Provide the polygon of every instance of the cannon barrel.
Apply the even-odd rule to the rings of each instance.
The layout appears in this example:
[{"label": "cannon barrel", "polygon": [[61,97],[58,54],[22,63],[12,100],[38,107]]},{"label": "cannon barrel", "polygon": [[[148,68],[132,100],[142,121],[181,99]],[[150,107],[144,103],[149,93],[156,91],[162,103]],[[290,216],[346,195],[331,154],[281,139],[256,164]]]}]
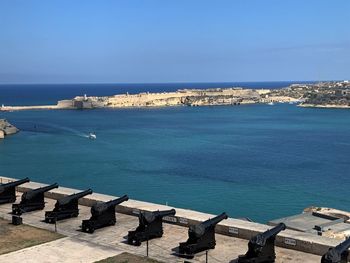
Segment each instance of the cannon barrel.
[{"label": "cannon barrel", "polygon": [[260,237],[265,240],[271,237],[276,235],[280,232],[286,229],[286,225],[283,223],[279,223],[279,224],[275,226],[275,227],[268,230],[260,234]]},{"label": "cannon barrel", "polygon": [[24,193],[22,196],[22,200],[30,199],[39,194],[44,193],[53,189],[59,187],[57,183],[54,183],[54,184],[39,188],[35,189],[29,191]]},{"label": "cannon barrel", "polygon": [[125,195],[121,197],[113,200],[111,200],[107,202],[99,202],[95,204],[91,207],[91,213],[93,214],[97,213],[97,214],[101,213],[111,207],[114,207],[119,204],[130,199],[129,198],[127,195]]},{"label": "cannon barrel", "polygon": [[26,178],[12,182],[7,183],[0,185],[0,192],[2,187],[4,189],[6,188],[13,187],[29,182],[30,180],[27,176]]},{"label": "cannon barrel", "polygon": [[253,237],[250,241],[250,243],[251,243],[260,247],[266,246],[265,245],[266,243],[269,238],[273,237],[279,233],[280,232],[286,229],[286,225],[283,223],[279,223],[278,225],[264,232]]},{"label": "cannon barrel", "polygon": [[248,244],[248,250],[246,254],[239,256],[238,263],[267,262],[275,262],[276,255],[275,252],[275,238],[278,233],[286,229],[286,225],[284,223],[280,223],[272,228],[262,233],[256,235],[251,238]]},{"label": "cannon barrel", "polygon": [[56,204],[57,206],[62,205],[63,205],[67,204],[73,200],[76,200],[81,198],[87,195],[92,194],[93,191],[90,189],[83,191],[79,193],[77,193],[64,197],[63,198],[58,200]]},{"label": "cannon barrel", "polygon": [[130,198],[126,195],[125,195],[121,197],[107,202],[105,203],[108,207],[113,206],[115,206],[125,201],[128,201],[129,199]]},{"label": "cannon barrel", "polygon": [[133,231],[129,231],[127,239],[128,239],[128,244],[139,246],[141,242],[155,238],[159,238],[163,236],[163,217],[165,216],[176,215],[176,209],[169,209],[171,210],[155,211],[144,211],[139,214],[139,226]]},{"label": "cannon barrel", "polygon": [[321,263],[334,263],[347,262],[346,259],[347,255],[347,251],[350,247],[350,238],[347,239],[335,247],[334,248],[330,248],[327,253],[326,253],[322,256]]},{"label": "cannon barrel", "polygon": [[155,217],[159,218],[160,217],[171,216],[172,214],[172,216],[176,214],[176,210],[174,209],[169,209],[171,210],[157,211],[153,212],[155,216]]},{"label": "cannon barrel", "polygon": [[225,212],[211,219],[209,219],[199,224],[190,226],[189,231],[189,235],[193,235],[197,237],[198,238],[204,235],[206,231],[213,227],[221,221],[228,218],[227,214]]},{"label": "cannon barrel", "polygon": [[338,245],[333,249],[335,249],[341,254],[345,251],[349,249],[350,247],[350,238],[347,238],[347,239]]},{"label": "cannon barrel", "polygon": [[181,242],[179,246],[179,254],[186,254],[192,257],[196,253],[206,250],[210,249],[214,249],[216,244],[215,235],[215,226],[223,220],[228,218],[228,216],[225,212],[221,214],[196,225],[191,225],[188,230],[188,240],[185,242]]},{"label": "cannon barrel", "polygon": [[141,213],[141,218],[146,221],[143,222],[145,223],[151,223],[156,220],[158,219],[162,219],[165,216],[171,215],[175,215],[176,212],[175,209],[171,209],[171,210],[158,211],[150,212],[146,211]]},{"label": "cannon barrel", "polygon": [[223,220],[228,218],[228,216],[225,212],[213,218],[207,220],[201,223],[201,225],[202,225],[206,228],[208,228],[209,227],[217,224]]}]

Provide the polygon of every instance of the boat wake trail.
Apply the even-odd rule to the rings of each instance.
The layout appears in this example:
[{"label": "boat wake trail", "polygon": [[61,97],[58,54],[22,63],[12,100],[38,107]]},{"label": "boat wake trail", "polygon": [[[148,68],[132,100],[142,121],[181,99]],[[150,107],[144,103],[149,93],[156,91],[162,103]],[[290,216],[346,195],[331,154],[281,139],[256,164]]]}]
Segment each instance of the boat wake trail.
[{"label": "boat wake trail", "polygon": [[89,138],[89,134],[85,133],[73,128],[65,126],[63,126],[51,123],[41,123],[35,122],[37,123],[22,121],[24,122],[18,122],[18,128],[23,131],[33,132],[37,133],[58,134],[67,135],[71,135],[84,138]]}]

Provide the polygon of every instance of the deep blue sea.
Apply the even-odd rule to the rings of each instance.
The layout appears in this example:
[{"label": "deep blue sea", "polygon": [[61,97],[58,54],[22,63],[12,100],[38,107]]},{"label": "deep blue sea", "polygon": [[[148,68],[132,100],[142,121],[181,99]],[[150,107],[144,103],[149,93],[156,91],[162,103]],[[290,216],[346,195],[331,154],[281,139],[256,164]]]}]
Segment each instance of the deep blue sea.
[{"label": "deep blue sea", "polygon": [[[259,222],[299,213],[307,206],[327,206],[350,210],[348,192],[350,185],[350,110],[301,108],[287,104],[278,104],[273,106],[261,105],[202,107],[180,107],[137,109],[106,109],[79,111],[70,110],[50,111],[28,111],[0,113],[0,118],[5,118],[21,129],[20,133],[0,141],[0,175],[19,178],[28,176],[34,181],[49,183],[58,182],[63,186],[83,189],[90,187],[97,192],[116,195],[128,194],[131,198],[213,213],[225,211],[232,217],[247,217]],[[274,88],[288,86],[287,82],[267,83],[152,84],[56,85],[0,85],[0,104],[13,105],[28,105],[54,103],[58,100],[84,94],[93,95],[110,95],[118,93],[148,91],[168,91],[180,88],[200,88],[238,85],[248,87]],[[97,140],[86,139],[86,135],[92,131],[96,133]]]}]

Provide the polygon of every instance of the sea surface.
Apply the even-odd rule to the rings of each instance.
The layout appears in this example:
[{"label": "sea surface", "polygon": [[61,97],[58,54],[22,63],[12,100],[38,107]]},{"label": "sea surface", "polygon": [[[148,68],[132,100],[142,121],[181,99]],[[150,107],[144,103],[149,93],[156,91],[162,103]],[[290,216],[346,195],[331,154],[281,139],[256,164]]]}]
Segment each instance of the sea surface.
[{"label": "sea surface", "polygon": [[[287,104],[277,104],[273,106],[265,105],[219,106],[213,107],[175,107],[161,108],[77,110],[0,112],[0,118],[6,118],[22,131],[0,142],[0,175],[17,178],[30,177],[32,181],[47,183],[57,182],[63,186],[83,189],[91,187],[93,191],[120,196],[127,193],[131,198],[217,214],[225,211],[232,217],[247,217],[255,221],[261,222],[298,213],[308,206],[328,206],[350,211],[349,195],[350,179],[350,110],[302,108]],[[29,105],[54,103],[58,100],[84,94],[93,95],[110,95],[118,93],[148,91],[169,91],[181,88],[197,88],[239,85],[235,83],[224,83],[194,84],[180,83],[176,84],[32,85],[0,85],[0,103],[8,105]],[[239,83],[241,86],[250,87],[279,88],[290,83]],[[86,137],[89,132],[96,132],[97,140],[91,140]]]}]

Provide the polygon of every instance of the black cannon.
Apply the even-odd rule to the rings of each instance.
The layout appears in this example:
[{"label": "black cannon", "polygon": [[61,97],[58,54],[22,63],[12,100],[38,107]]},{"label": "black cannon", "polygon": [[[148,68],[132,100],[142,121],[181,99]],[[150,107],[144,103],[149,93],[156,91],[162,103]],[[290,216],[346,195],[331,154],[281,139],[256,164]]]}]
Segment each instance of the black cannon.
[{"label": "black cannon", "polygon": [[350,247],[350,238],[347,239],[335,247],[334,248],[330,248],[327,253],[322,256],[321,263],[345,263],[349,262],[347,260],[349,254],[348,250]]},{"label": "black cannon", "polygon": [[106,226],[115,225],[116,221],[115,209],[116,205],[128,200],[129,199],[127,195],[124,195],[124,196],[117,199],[106,202],[99,202],[95,204],[91,207],[91,215],[90,219],[82,221],[82,230],[85,232],[89,233],[93,233],[96,229],[101,228]]},{"label": "black cannon", "polygon": [[44,193],[58,187],[57,183],[44,187],[39,188],[32,190],[30,190],[22,194],[21,201],[19,204],[13,204],[12,207],[12,213],[16,215],[20,215],[25,212],[33,211],[38,210],[42,210],[45,206],[44,197]]},{"label": "black cannon", "polygon": [[163,229],[162,220],[164,216],[173,216],[176,212],[174,208],[170,210],[158,211],[150,212],[144,211],[139,214],[139,225],[135,231],[129,231],[127,239],[128,244],[137,246],[141,245],[141,242],[155,238],[162,237],[163,233]]},{"label": "black cannon", "polygon": [[0,185],[0,204],[11,203],[15,202],[16,200],[16,186],[26,183],[30,181],[28,177],[17,181],[16,181]]},{"label": "black cannon", "polygon": [[273,228],[255,236],[251,238],[248,244],[248,250],[245,255],[239,256],[238,263],[271,263],[275,262],[276,255],[275,254],[275,239],[278,233],[286,229],[286,226],[283,222]]},{"label": "black cannon", "polygon": [[188,232],[189,237],[187,241],[180,243],[179,248],[179,253],[184,255],[188,255],[192,256],[196,253],[210,249],[214,249],[216,244],[215,237],[215,226],[221,221],[228,218],[227,213],[223,213],[213,218],[199,224],[190,226]]},{"label": "black cannon", "polygon": [[55,221],[73,217],[77,217],[79,215],[78,202],[79,199],[87,195],[92,194],[92,191],[93,190],[89,189],[82,192],[70,195],[57,200],[54,210],[45,212],[45,222],[48,223],[55,223]]}]

